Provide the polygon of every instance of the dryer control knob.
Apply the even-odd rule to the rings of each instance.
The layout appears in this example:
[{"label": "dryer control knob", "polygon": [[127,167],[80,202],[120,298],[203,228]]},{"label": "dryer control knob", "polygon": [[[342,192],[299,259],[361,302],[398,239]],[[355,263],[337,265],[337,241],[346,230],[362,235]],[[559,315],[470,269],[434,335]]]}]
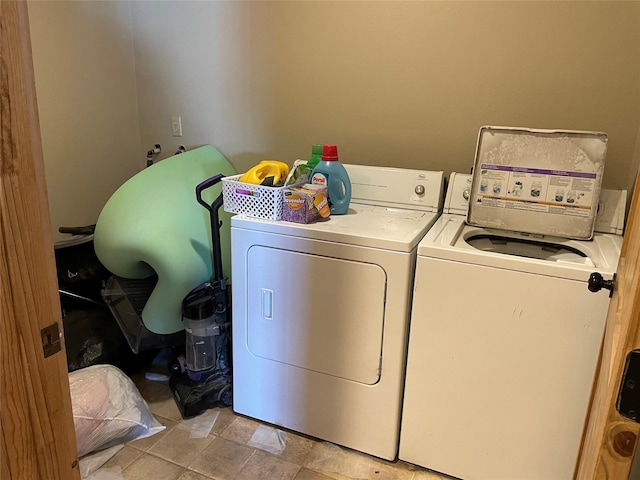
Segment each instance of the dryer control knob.
[{"label": "dryer control knob", "polygon": [[468,188],[463,191],[462,195],[465,200],[469,200],[470,194],[470,189]]},{"label": "dryer control knob", "polygon": [[414,190],[416,194],[421,196],[425,194],[425,187],[422,185],[417,185]]},{"label": "dryer control knob", "polygon": [[597,292],[604,288],[610,291],[609,297],[613,294],[613,292],[615,281],[615,274],[613,280],[605,280],[600,273],[595,272],[590,275],[588,282],[588,287],[589,291],[593,292]]}]

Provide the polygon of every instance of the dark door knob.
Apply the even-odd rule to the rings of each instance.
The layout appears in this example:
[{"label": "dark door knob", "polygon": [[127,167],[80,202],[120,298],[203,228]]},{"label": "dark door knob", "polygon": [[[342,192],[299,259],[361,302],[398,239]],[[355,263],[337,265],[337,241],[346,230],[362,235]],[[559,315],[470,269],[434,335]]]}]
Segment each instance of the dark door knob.
[{"label": "dark door knob", "polygon": [[613,280],[605,280],[601,274],[597,272],[595,272],[590,275],[588,282],[588,287],[589,291],[594,292],[598,292],[603,288],[609,290],[610,292],[609,296],[611,297],[614,289],[615,281],[615,274]]}]

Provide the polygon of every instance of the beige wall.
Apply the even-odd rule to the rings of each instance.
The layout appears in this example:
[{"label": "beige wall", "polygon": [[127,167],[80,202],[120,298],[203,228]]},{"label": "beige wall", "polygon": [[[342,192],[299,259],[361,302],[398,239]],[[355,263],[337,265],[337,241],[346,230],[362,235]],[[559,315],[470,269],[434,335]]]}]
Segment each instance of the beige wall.
[{"label": "beige wall", "polygon": [[[606,131],[609,135],[609,149],[604,183],[611,188],[627,188],[640,118],[640,2],[343,2],[136,2],[132,3],[142,144],[195,145],[208,142],[219,147],[241,171],[266,157],[289,162],[307,155],[312,142],[337,143],[342,161],[450,171],[468,171],[472,163],[477,133],[482,124]],[[180,114],[184,122],[184,138],[171,138],[168,117]]]},{"label": "beige wall", "polygon": [[[638,168],[637,140],[640,129],[640,2],[465,2],[461,1],[389,2],[217,2],[211,1],[29,2],[39,105],[53,225],[93,223],[110,192],[144,165],[144,152],[157,142],[163,146],[162,158],[174,153],[180,143],[191,147],[209,143],[220,149],[240,172],[267,157],[289,162],[308,155],[311,143],[337,143],[343,162],[466,172],[472,164],[478,128],[483,124],[604,131],[610,135],[604,183],[607,188],[629,188]],[[171,137],[170,116],[182,116],[184,136]]]},{"label": "beige wall", "polygon": [[59,226],[79,226],[95,223],[103,205],[116,188],[145,165],[145,158],[141,150],[136,91],[130,9],[128,2],[84,2],[30,1],[28,6],[47,186],[55,243],[65,243],[71,236],[58,233]]}]

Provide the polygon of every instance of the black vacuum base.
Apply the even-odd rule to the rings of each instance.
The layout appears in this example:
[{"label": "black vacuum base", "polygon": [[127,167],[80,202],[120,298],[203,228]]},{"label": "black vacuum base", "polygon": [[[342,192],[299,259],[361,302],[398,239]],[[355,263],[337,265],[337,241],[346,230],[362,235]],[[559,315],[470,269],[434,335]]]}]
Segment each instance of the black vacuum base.
[{"label": "black vacuum base", "polygon": [[193,417],[210,408],[217,406],[222,406],[224,407],[232,405],[232,389],[230,373],[218,372],[212,374],[205,382],[195,382],[189,378],[186,373],[176,373],[172,374],[169,380],[169,385],[173,394],[179,409],[184,418],[188,418]]}]

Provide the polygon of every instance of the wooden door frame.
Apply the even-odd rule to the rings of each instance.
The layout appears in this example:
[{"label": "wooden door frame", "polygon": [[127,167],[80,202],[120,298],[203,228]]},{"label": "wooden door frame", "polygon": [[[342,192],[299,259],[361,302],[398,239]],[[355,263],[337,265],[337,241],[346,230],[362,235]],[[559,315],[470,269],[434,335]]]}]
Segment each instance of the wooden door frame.
[{"label": "wooden door frame", "polygon": [[0,454],[0,477],[9,480],[80,480],[65,350],[61,335],[62,350],[45,357],[44,344],[58,340],[53,333],[42,338],[42,328],[53,325],[63,332],[44,170],[26,0],[1,0],[0,5],[0,165],[0,268],[1,311],[0,328],[0,423],[2,442]]},{"label": "wooden door frame", "polygon": [[638,171],[617,272],[617,281],[608,313],[599,367],[596,377],[588,421],[580,457],[576,472],[576,480],[619,480],[628,479],[635,453],[640,425],[621,416],[616,409],[616,404],[627,356],[630,351],[640,348],[640,173]]}]

